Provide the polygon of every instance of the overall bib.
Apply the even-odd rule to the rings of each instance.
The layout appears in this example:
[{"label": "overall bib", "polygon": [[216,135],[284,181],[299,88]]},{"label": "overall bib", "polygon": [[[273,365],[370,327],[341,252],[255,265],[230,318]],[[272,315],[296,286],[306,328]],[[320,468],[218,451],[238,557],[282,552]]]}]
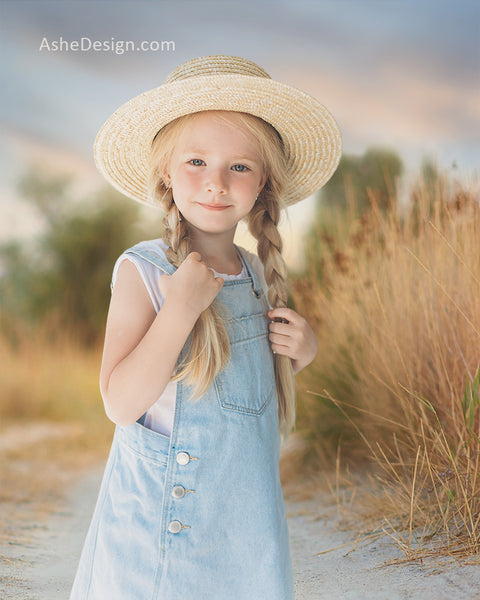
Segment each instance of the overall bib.
[{"label": "overall bib", "polygon": [[[231,347],[231,360],[202,397],[194,402],[189,401],[190,387],[178,380],[173,429],[170,438],[142,426],[142,419],[128,427],[117,426],[94,513],[82,553],[70,600],[260,600],[294,600],[293,580],[285,509],[279,474],[280,441],[273,357],[268,338],[268,304],[255,271],[241,248],[237,248],[250,277],[226,282],[217,297],[222,306]],[[149,251],[133,249],[129,251],[143,257],[170,275],[176,268]],[[178,361],[185,355],[188,339]]]}]

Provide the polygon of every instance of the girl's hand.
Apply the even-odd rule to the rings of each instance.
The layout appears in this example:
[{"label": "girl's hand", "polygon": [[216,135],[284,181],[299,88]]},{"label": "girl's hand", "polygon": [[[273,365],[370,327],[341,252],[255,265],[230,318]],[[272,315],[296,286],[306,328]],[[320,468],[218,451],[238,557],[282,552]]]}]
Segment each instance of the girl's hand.
[{"label": "girl's hand", "polygon": [[193,312],[197,317],[211,304],[224,284],[224,280],[220,277],[215,277],[213,271],[209,269],[198,252],[191,252],[186,258],[173,275],[166,274],[160,277],[159,282],[160,290],[165,300],[179,307],[182,306],[188,310]]},{"label": "girl's hand", "polygon": [[[314,332],[306,320],[292,309],[286,308],[276,308],[268,311],[268,315],[274,322],[269,325],[270,332],[269,337],[271,344],[272,350],[276,353],[290,357],[292,361],[292,366],[295,374],[312,362],[316,355],[318,350],[318,344]],[[288,322],[276,322],[275,319],[283,319]]]}]

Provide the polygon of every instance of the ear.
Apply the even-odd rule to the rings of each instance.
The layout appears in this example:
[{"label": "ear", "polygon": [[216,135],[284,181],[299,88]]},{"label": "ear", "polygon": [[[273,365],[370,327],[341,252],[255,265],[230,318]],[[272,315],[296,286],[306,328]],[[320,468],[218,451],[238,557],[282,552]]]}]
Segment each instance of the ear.
[{"label": "ear", "polygon": [[265,186],[267,179],[267,175],[264,171],[264,173],[261,180],[258,192],[259,195],[263,189],[264,185]]}]

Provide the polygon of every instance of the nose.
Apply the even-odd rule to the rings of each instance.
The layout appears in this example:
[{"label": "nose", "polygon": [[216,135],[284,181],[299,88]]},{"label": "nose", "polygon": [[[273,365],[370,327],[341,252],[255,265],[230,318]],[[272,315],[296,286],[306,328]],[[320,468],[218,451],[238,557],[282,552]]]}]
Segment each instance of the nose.
[{"label": "nose", "polygon": [[210,169],[207,175],[206,184],[206,188],[208,192],[215,194],[221,194],[226,193],[228,185],[227,180],[224,173],[222,169]]}]

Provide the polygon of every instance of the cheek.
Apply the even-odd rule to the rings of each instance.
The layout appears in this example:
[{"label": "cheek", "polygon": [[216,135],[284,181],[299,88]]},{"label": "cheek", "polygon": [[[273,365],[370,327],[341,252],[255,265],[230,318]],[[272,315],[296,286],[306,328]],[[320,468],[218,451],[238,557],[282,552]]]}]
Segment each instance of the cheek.
[{"label": "cheek", "polygon": [[235,188],[239,194],[240,193],[246,196],[252,196],[254,197],[259,186],[259,182],[257,178],[249,177],[250,178],[237,179],[235,182]]},{"label": "cheek", "polygon": [[201,178],[199,172],[188,169],[180,169],[175,173],[175,177],[173,180],[173,184],[177,192],[182,191],[186,192],[190,190],[198,188],[201,183]]}]

